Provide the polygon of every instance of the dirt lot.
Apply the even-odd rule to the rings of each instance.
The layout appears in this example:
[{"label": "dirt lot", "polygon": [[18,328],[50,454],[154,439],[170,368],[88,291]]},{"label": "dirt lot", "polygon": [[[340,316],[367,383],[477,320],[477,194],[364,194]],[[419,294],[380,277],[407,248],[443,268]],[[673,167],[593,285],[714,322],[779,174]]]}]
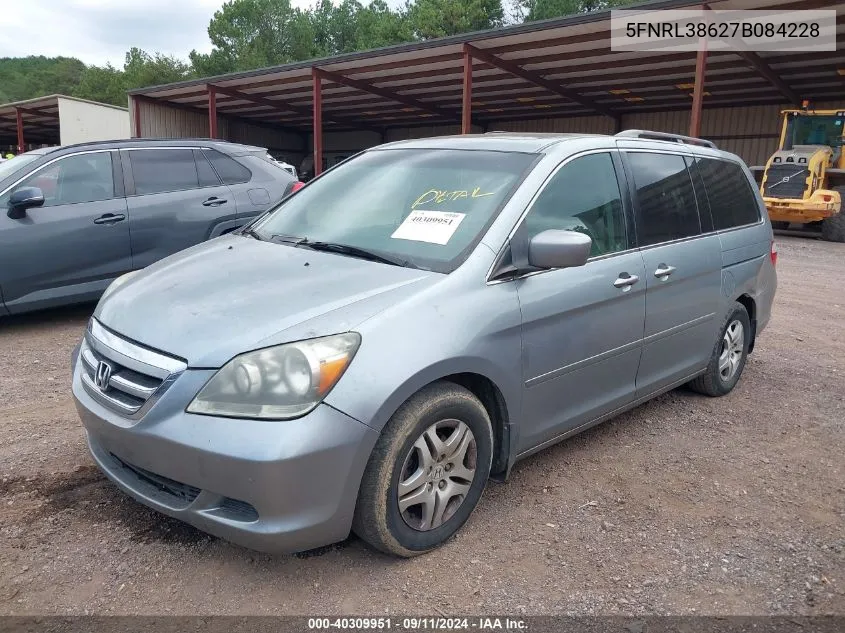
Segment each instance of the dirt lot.
[{"label": "dirt lot", "polygon": [[107,482],[91,464],[69,393],[69,353],[83,330],[91,306],[0,320],[0,613],[283,614],[462,614],[491,613],[561,614],[626,613],[689,614],[845,614],[845,289],[845,246],[781,236],[779,269],[780,287],[773,320],[760,339],[739,386],[728,398],[710,400],[680,389],[517,465],[509,484],[491,484],[473,518],[455,540],[434,553],[409,561],[393,560],[372,552],[356,539],[306,555],[273,558],[238,548],[141,507]]}]

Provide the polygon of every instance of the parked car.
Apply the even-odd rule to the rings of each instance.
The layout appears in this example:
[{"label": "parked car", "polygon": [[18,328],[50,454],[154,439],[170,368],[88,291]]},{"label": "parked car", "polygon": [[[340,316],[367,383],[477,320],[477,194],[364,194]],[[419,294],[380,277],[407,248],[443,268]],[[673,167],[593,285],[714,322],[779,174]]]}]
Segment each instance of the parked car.
[{"label": "parked car", "polygon": [[268,154],[266,158],[298,180],[299,177],[296,168],[292,165],[286,162],[277,159]]},{"label": "parked car", "polygon": [[738,157],[688,139],[633,132],[620,136],[559,136],[494,134],[414,140],[376,147],[325,173],[239,233],[194,247],[115,281],[101,300],[74,357],[72,388],[94,460],[121,489],[152,508],[247,547],[288,553],[343,540],[352,529],[375,548],[400,556],[418,555],[443,543],[470,517],[490,476],[505,479],[516,461],[682,384],[713,397],[733,390],[758,336],[769,320],[776,284],[773,232],[753,177]]},{"label": "parked car", "polygon": [[129,271],[139,269],[180,250],[238,228],[272,206],[293,189],[296,179],[265,159],[266,149],[219,141],[135,139],[35,150],[0,164],[0,314],[20,312],[97,299],[112,280]]}]

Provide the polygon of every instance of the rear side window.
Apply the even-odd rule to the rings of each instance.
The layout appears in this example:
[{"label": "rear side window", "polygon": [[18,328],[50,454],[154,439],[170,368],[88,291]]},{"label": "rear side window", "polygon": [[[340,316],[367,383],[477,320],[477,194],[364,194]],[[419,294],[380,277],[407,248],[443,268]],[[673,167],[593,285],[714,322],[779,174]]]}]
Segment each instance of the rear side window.
[{"label": "rear side window", "polygon": [[232,158],[212,149],[205,149],[204,152],[222,181],[228,185],[238,184],[248,182],[252,176],[251,171]]},{"label": "rear side window", "polygon": [[727,161],[699,157],[697,161],[699,172],[703,180],[715,230],[722,230],[755,223],[760,219],[758,203],[744,172],[738,164]]},{"label": "rear side window", "polygon": [[586,234],[592,238],[591,256],[598,256],[625,250],[627,246],[625,220],[617,178],[611,155],[607,153],[598,153],[577,158],[562,167],[552,178],[537,198],[525,220],[527,240],[543,231],[553,229],[574,231]]},{"label": "rear side window", "polygon": [[204,156],[200,150],[194,150],[194,157],[196,161],[197,172],[199,181],[199,186],[202,187],[220,185],[220,181],[209,162]]},{"label": "rear side window", "polygon": [[198,188],[199,184],[196,163],[191,149],[164,149],[160,150],[133,150],[129,152],[136,194],[141,195],[185,190]]},{"label": "rear side window", "polygon": [[683,157],[678,155],[638,152],[630,152],[627,156],[631,169],[635,188],[637,204],[637,230],[640,246],[646,246],[694,236],[701,234],[701,228],[693,185]]}]

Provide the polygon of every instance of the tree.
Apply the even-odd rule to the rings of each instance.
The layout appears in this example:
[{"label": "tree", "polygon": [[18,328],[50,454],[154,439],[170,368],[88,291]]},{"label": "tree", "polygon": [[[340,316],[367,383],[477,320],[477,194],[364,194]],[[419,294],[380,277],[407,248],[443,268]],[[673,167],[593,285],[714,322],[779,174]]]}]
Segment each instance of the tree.
[{"label": "tree", "polygon": [[641,0],[518,0],[516,11],[518,20],[528,22],[609,9],[619,7],[636,2],[641,2]]},{"label": "tree", "polygon": [[110,63],[103,67],[92,66],[87,67],[81,76],[79,83],[70,95],[86,99],[115,105],[126,106],[127,102],[126,92],[127,88],[124,74],[121,70],[114,68]]},{"label": "tree", "polygon": [[413,41],[414,37],[409,18],[405,12],[393,11],[384,0],[374,0],[357,13],[357,29],[358,37],[356,50],[365,50],[369,48],[378,48],[395,44]]},{"label": "tree", "polygon": [[316,50],[314,33],[309,16],[292,6],[289,0],[229,0],[215,13],[208,27],[208,34],[214,48],[210,54],[202,54],[194,51],[189,55],[194,68],[200,75],[213,74],[258,68],[310,58]]},{"label": "tree", "polygon": [[126,54],[123,72],[127,89],[140,88],[185,80],[193,76],[193,69],[187,64],[173,57],[156,53],[152,55],[134,46]]},{"label": "tree", "polygon": [[64,57],[49,58],[42,56],[32,56],[21,58],[0,58],[0,88],[3,94],[3,102],[23,100],[50,94],[70,94],[79,81],[80,77],[85,70],[85,66],[79,59]]},{"label": "tree", "polygon": [[420,39],[429,39],[500,27],[504,21],[504,11],[500,0],[417,0],[412,3],[408,0],[406,8],[413,33]]}]

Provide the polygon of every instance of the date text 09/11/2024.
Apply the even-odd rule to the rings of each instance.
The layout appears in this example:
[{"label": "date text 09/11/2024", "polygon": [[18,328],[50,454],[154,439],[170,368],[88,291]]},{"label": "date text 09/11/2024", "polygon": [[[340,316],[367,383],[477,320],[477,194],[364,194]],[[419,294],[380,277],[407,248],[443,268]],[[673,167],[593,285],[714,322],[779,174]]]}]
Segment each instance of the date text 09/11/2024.
[{"label": "date text 09/11/2024", "polygon": [[308,630],[330,630],[335,629],[360,630],[364,629],[377,630],[476,630],[482,631],[503,630],[524,630],[528,628],[526,622],[518,618],[486,617],[475,617],[471,618],[463,617],[406,617],[402,618],[378,617],[342,617],[338,618],[308,618]]}]

